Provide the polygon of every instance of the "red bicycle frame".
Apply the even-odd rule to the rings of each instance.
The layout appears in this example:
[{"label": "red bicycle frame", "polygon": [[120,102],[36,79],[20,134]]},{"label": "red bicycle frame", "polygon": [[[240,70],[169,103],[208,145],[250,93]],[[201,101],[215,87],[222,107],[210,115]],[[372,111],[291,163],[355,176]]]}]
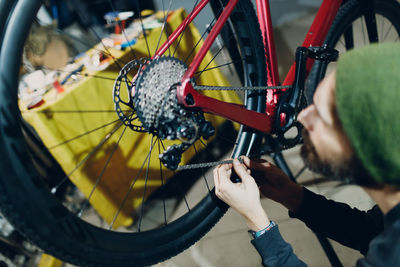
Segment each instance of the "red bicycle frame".
[{"label": "red bicycle frame", "polygon": [[[202,111],[218,115],[265,133],[270,133],[274,130],[272,126],[275,116],[275,112],[280,94],[275,90],[267,90],[266,105],[266,113],[261,113],[246,109],[244,106],[231,103],[224,102],[204,95],[195,90],[192,85],[191,80],[207,52],[229,17],[239,0],[230,0],[223,11],[205,40],[203,45],[193,60],[185,73],[177,90],[177,94],[178,102],[187,107],[193,107],[200,108]],[[257,13],[258,19],[261,29],[265,53],[267,70],[267,86],[276,86],[280,85],[271,17],[270,9],[268,0],[256,0]],[[319,9],[309,30],[303,42],[302,46],[306,47],[313,46],[321,46],[336,15],[343,0],[324,0]],[[210,0],[201,0],[199,3],[185,19],[179,27],[172,33],[164,44],[159,49],[154,56],[154,58],[160,57],[193,20],[207,4]],[[293,63],[287,75],[284,80],[283,85],[292,85],[295,78],[295,63]],[[311,68],[313,63],[310,59],[307,63],[307,74]]]}]

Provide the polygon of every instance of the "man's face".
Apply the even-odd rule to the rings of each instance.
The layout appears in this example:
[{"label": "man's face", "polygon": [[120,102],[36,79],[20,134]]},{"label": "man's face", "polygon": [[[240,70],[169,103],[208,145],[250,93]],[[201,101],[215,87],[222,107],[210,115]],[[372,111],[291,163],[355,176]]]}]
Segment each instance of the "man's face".
[{"label": "man's face", "polygon": [[339,176],[348,175],[349,169],[354,158],[354,153],[349,141],[341,126],[336,112],[335,95],[335,72],[331,72],[320,84],[317,88],[313,99],[314,103],[306,108],[299,114],[298,119],[304,126],[303,133],[304,144],[301,149],[301,154],[307,166],[314,171],[333,178],[341,178]]}]

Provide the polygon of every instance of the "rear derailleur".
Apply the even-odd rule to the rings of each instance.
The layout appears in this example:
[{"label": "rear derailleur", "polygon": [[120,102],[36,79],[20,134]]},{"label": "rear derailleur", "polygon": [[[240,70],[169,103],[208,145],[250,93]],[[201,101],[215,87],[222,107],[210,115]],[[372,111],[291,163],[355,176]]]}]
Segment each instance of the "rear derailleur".
[{"label": "rear derailleur", "polygon": [[167,148],[159,157],[162,163],[168,168],[172,170],[176,170],[181,160],[182,154],[194,143],[201,137],[206,140],[214,134],[215,130],[211,123],[205,120],[203,113],[188,111],[180,107],[180,109],[173,113],[160,117],[160,124],[158,128],[157,134],[160,139],[181,140],[182,144],[175,144]]}]

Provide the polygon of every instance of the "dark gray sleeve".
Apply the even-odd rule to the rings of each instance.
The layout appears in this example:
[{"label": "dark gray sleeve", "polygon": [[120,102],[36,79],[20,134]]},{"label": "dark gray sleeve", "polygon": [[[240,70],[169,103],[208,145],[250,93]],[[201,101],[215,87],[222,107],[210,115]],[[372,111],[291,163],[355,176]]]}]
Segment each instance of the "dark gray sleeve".
[{"label": "dark gray sleeve", "polygon": [[277,225],[270,229],[270,230],[259,237],[251,241],[253,245],[259,253],[262,259],[263,266],[274,267],[291,267],[306,266],[306,264],[299,259],[294,253],[291,245],[286,242],[282,237],[280,233]]},{"label": "dark gray sleeve", "polygon": [[367,253],[369,244],[371,240],[383,231],[383,214],[376,205],[370,211],[361,211],[346,204],[329,200],[322,196],[314,193],[304,188],[304,200],[298,212],[294,213],[289,212],[289,216],[293,218],[297,218],[304,222],[309,228],[315,232],[330,238],[346,246],[356,249],[365,255]]}]

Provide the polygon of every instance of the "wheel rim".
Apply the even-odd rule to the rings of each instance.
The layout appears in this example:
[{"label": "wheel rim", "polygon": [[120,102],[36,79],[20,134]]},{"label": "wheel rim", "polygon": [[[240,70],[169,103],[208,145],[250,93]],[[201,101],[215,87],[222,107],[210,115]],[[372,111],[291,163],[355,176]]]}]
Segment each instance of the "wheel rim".
[{"label": "wheel rim", "polygon": [[[118,144],[120,144],[121,140],[130,129],[122,124],[120,122],[116,116],[118,114],[113,114],[117,119],[108,120],[106,124],[94,127],[90,127],[84,132],[76,133],[60,142],[49,144],[47,139],[42,138],[50,153],[54,154],[52,150],[56,150],[62,146],[75,146],[70,143],[84,139],[88,139],[88,135],[96,132],[108,127],[108,131],[95,142],[94,148],[84,155],[82,155],[72,168],[67,168],[61,164],[55,167],[61,173],[65,173],[69,176],[73,175],[75,171],[79,171],[79,168],[90,163],[91,157],[95,157],[95,154],[99,152],[103,145],[114,138],[115,145],[108,148],[111,152],[111,156],[105,157],[101,160],[104,162],[103,167],[97,168],[98,172],[93,176],[97,177],[92,181],[93,187],[88,191],[83,193],[91,200],[98,186],[102,181],[106,172],[105,167],[112,163],[112,157],[118,153]],[[155,157],[151,152],[155,150],[160,150],[165,149],[166,144],[153,135],[148,138],[146,142],[151,144],[148,151],[139,163],[139,166],[144,167],[134,175],[130,175],[135,178],[129,180],[125,189],[128,189],[128,194],[123,195],[120,202],[123,205],[118,206],[114,214],[108,222],[112,226],[116,227],[119,215],[125,203],[132,201],[129,195],[134,187],[140,174],[145,174],[144,182],[148,181],[150,172],[149,168],[151,161],[147,159]],[[66,221],[77,226],[85,227],[86,236],[93,235],[106,235],[111,240],[118,237],[120,250],[125,250],[125,247],[132,247],[132,235],[128,234],[105,230],[101,230],[96,227],[89,226],[82,222],[71,214],[65,215]],[[147,231],[143,232],[144,230],[148,230],[143,224],[143,215],[146,211],[146,207],[142,205],[136,205],[136,211],[140,213],[136,218],[131,216],[130,220],[135,220],[138,224],[136,230],[141,233],[135,233],[135,239],[139,240],[148,238],[149,236],[160,235],[159,242],[163,242],[162,236],[163,231],[158,230],[159,225],[153,226],[149,229],[156,229],[151,232]],[[190,216],[194,218],[199,215],[199,221],[214,209],[202,209],[201,205],[197,205],[201,208],[192,208],[196,205],[189,205],[188,200],[183,196],[183,206],[186,206],[185,214],[190,212]],[[57,111],[53,109],[51,112],[45,111],[45,105],[37,109],[42,109],[41,116],[46,116],[54,118],[60,114],[76,113],[81,114],[85,113],[89,114],[93,113],[94,109],[86,109],[73,112],[67,109]],[[49,181],[51,185],[49,189],[54,195],[49,195],[46,200],[51,200],[54,196],[59,197],[57,194],[63,190],[68,181],[64,176],[55,181]],[[195,202],[200,202],[204,195],[211,195],[212,182],[212,178],[200,175],[200,179],[204,181],[204,194]],[[85,77],[97,78],[101,80],[113,82],[108,75],[108,73],[99,75],[99,73],[91,74],[86,74],[82,72],[78,72],[74,75],[81,76],[83,81]],[[79,203],[80,207],[74,210],[74,207],[68,207],[75,215],[84,217],[88,205],[86,200],[82,203]],[[163,206],[162,213],[162,224],[168,221],[168,216],[173,220],[182,216],[175,217],[173,214],[167,214],[165,198],[161,205]],[[197,154],[201,149],[205,152],[209,152],[205,141],[201,141],[192,147],[193,154]],[[150,194],[145,182],[144,188],[141,192],[141,204]],[[231,137],[226,137],[222,136],[217,143],[228,142],[235,145],[235,139]],[[158,185],[165,185],[167,179],[161,170],[158,181]],[[111,113],[109,105],[100,112],[104,116]],[[28,113],[35,110],[35,107],[30,110],[25,110],[21,112],[23,117],[29,116]],[[206,62],[201,71],[202,72],[208,68],[213,68]],[[114,65],[118,66],[122,64],[122,60],[114,60]],[[158,192],[156,189],[150,199],[156,200],[158,198],[153,196]],[[28,125],[24,132],[31,135],[29,126]],[[159,190],[158,197],[168,194]],[[164,227],[173,229],[177,227],[173,224]],[[65,151],[59,153],[58,159],[66,154]],[[55,69],[60,70],[57,66],[49,67],[46,69]],[[146,44],[146,51],[154,50]],[[178,229],[184,237],[185,229]],[[209,202],[213,200],[210,197],[202,201]],[[103,55],[109,53],[108,49],[104,49]],[[93,142],[94,138],[90,137],[90,139],[85,142]],[[56,206],[53,208],[62,210],[61,206]],[[59,121],[67,121],[69,120],[65,117]],[[89,169],[96,169],[96,165],[89,167]],[[35,159],[35,163],[38,164],[40,159]],[[221,155],[216,155],[214,159],[218,159]],[[188,216],[183,216],[180,220],[184,220]],[[122,231],[131,230],[125,227]],[[36,131],[40,132],[40,127],[37,127]],[[193,172],[188,176],[192,176],[197,172]],[[207,206],[215,207],[215,203]],[[126,213],[131,213],[135,209],[132,209]],[[44,158],[47,154],[38,156]],[[91,28],[91,31],[95,32],[97,31]],[[58,229],[64,230],[62,226]],[[238,154],[241,151],[236,150]],[[110,97],[111,103],[113,98]],[[222,153],[226,154],[227,150]],[[141,20],[140,24],[144,24]],[[112,65],[108,68],[112,69]],[[232,127],[229,131],[233,131]],[[196,227],[194,224],[190,226]],[[158,40],[161,37],[157,36]],[[128,52],[133,54],[133,51]],[[109,225],[106,226],[106,230],[109,226]],[[99,35],[94,33],[95,36]],[[158,162],[157,165],[161,166]],[[211,60],[217,60],[213,58]],[[115,245],[115,244],[109,246],[115,246]]]}]

